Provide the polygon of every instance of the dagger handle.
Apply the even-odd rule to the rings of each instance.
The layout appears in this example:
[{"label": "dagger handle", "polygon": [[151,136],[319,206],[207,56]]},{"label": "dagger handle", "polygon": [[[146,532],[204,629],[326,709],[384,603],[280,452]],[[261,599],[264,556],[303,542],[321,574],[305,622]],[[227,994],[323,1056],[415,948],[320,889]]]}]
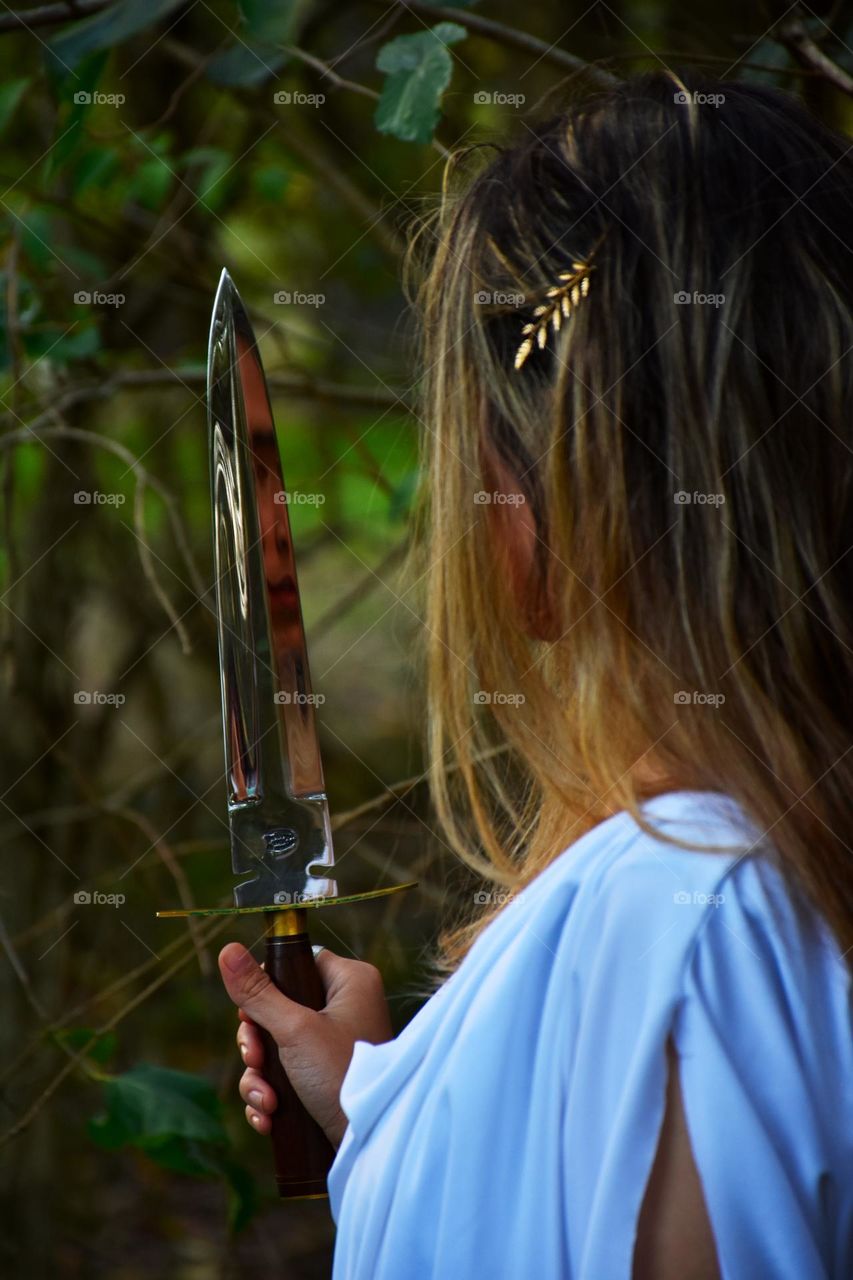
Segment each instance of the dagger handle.
[{"label": "dagger handle", "polygon": [[[335,1156],[334,1148],[320,1126],[304,1107],[283,1069],[277,1044],[268,1032],[259,1027],[263,1045],[264,1059],[263,1073],[277,1095],[278,1105],[272,1115],[272,1138],[277,1186],[281,1198],[323,1197],[327,1195],[326,1178]],[[307,928],[305,909],[296,908],[277,912],[266,940],[265,971],[276,987],[292,1000],[315,1010],[323,1009],[325,1002],[325,990],[315,962]]]}]

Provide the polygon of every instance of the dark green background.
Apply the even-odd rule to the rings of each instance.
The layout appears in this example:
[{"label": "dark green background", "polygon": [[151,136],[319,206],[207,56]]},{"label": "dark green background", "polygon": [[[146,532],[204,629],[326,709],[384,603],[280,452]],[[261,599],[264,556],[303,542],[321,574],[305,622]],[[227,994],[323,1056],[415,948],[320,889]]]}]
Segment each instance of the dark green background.
[{"label": "dark green background", "polygon": [[[701,64],[710,74],[766,80],[803,94],[822,117],[849,130],[852,98],[794,58],[777,19],[786,12],[842,70],[852,71],[850,11],[723,2],[487,3],[441,11],[425,4],[162,1],[81,6],[93,15],[62,22],[63,5],[0,10],[0,306],[2,749],[0,936],[3,945],[0,1120],[3,1274],[205,1280],[261,1274],[304,1278],[329,1274],[332,1230],[324,1203],[280,1207],[271,1195],[268,1146],[249,1133],[236,1092],[235,1016],[214,975],[215,949],[227,936],[257,943],[255,923],[205,924],[194,939],[182,922],[157,922],[156,908],[224,900],[230,889],[212,600],[203,376],[210,308],[220,268],[227,264],[252,312],[271,380],[288,485],[326,500],[292,509],[316,690],[326,696],[320,719],[343,885],[354,890],[417,876],[418,894],[320,916],[316,938],[383,967],[398,1027],[422,1000],[427,949],[443,909],[469,899],[472,884],[450,861],[418,784],[394,801],[385,788],[420,771],[423,706],[416,653],[422,599],[403,566],[417,492],[417,377],[399,269],[410,220],[435,200],[445,149],[461,142],[522,135],[531,118],[557,104],[573,58],[605,60],[610,73]],[[74,903],[78,890],[125,895],[121,906]],[[322,306],[276,304],[280,290],[324,295]],[[121,695],[122,706],[77,704],[79,690]],[[122,294],[120,305],[75,302],[75,293]],[[481,94],[524,95],[520,106],[478,101]],[[77,491],[114,495],[109,503],[75,504]]]}]

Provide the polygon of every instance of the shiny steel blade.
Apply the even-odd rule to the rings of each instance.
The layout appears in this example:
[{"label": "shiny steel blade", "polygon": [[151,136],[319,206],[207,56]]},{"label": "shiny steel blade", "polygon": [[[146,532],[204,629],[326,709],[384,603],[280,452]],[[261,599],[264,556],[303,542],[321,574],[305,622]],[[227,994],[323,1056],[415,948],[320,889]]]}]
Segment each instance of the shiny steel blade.
[{"label": "shiny steel blade", "polygon": [[214,559],[228,807],[234,873],[252,877],[235,885],[236,907],[279,906],[338,894],[336,883],[325,873],[333,863],[333,849],[284,481],[265,376],[250,321],[228,272],[223,270],[214,304],[208,354],[208,413],[211,473]]}]

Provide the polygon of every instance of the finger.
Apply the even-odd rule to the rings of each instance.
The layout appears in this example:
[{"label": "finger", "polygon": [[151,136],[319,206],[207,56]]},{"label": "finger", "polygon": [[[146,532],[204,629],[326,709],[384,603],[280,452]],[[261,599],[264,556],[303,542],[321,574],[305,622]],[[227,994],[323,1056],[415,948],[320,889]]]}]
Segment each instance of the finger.
[{"label": "finger", "polygon": [[240,943],[230,943],[223,948],[219,956],[220,972],[228,994],[237,1006],[254,1022],[268,1030],[279,1045],[289,1044],[300,1038],[310,1020],[318,1017],[314,1012],[284,996],[274,985],[261,967]]},{"label": "finger", "polygon": [[260,1034],[256,1025],[251,1022],[241,1022],[238,1026],[236,1037],[239,1050],[247,1067],[260,1070],[263,1064],[264,1053]]},{"label": "finger", "polygon": [[272,1121],[270,1117],[259,1112],[250,1106],[246,1106],[245,1110],[246,1118],[249,1123],[258,1133],[266,1135],[270,1133],[272,1128]]},{"label": "finger", "polygon": [[326,1007],[331,1009],[339,996],[343,997],[347,993],[357,990],[369,993],[377,989],[383,991],[381,976],[374,966],[355,958],[345,958],[325,948],[314,958],[323,983],[326,996]]},{"label": "finger", "polygon": [[321,978],[326,996],[328,1002],[341,987],[352,978],[352,961],[336,954],[324,946],[322,950],[314,956],[315,963]]},{"label": "finger", "polygon": [[239,1093],[245,1103],[257,1111],[266,1114],[272,1113],[278,1105],[278,1100],[274,1090],[264,1078],[261,1073],[255,1070],[247,1069],[243,1074],[239,1083]]},{"label": "finger", "polygon": [[315,964],[323,979],[326,986],[336,970],[336,963],[340,958],[331,951],[324,945],[321,950],[315,951],[314,956]]},{"label": "finger", "polygon": [[[238,1008],[237,1012],[239,1020],[251,1023],[252,1020],[246,1011],[242,1008]],[[260,962],[261,969],[265,970],[265,962]]]}]

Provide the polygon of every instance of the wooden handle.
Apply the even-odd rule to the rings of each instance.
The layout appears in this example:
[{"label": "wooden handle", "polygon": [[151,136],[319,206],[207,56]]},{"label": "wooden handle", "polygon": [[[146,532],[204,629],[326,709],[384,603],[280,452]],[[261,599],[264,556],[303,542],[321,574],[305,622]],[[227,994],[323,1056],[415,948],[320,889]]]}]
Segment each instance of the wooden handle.
[{"label": "wooden handle", "polygon": [[[277,1045],[269,1033],[260,1028],[264,1052],[264,1075],[274,1089],[278,1099],[278,1105],[272,1116],[272,1137],[277,1185],[280,1196],[286,1198],[327,1196],[326,1178],[335,1156],[334,1148],[320,1126],[308,1113],[299,1099],[282,1066]],[[325,992],[314,958],[305,920],[306,910],[293,909],[277,913],[271,933],[267,935],[265,966],[267,973],[278,989],[291,999],[317,1011],[325,1005]]]}]

